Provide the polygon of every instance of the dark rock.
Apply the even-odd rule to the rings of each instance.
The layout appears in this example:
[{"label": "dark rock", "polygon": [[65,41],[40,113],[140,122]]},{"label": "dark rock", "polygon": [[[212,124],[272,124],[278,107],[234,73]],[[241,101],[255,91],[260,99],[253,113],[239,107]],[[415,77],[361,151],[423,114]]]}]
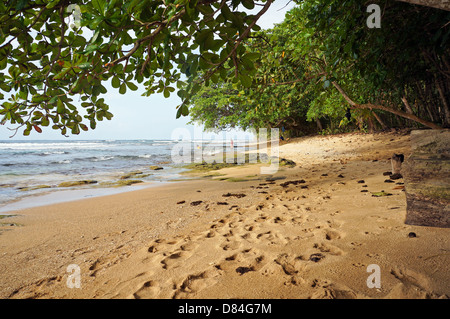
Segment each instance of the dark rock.
[{"label": "dark rock", "polygon": [[390,174],[390,179],[393,180],[395,180],[403,178],[403,176],[399,173],[391,175]]},{"label": "dark rock", "polygon": [[314,262],[318,262],[324,258],[326,257],[323,254],[319,253],[315,253],[310,255],[309,260],[313,261]]},{"label": "dark rock", "polygon": [[246,273],[251,271],[255,271],[254,267],[238,267],[237,269],[236,267],[236,272],[242,275]]},{"label": "dark rock", "polygon": [[241,193],[239,194],[228,193],[226,194],[221,195],[224,197],[234,197],[241,198],[246,196],[246,195]]},{"label": "dark rock", "polygon": [[279,184],[281,185],[279,186],[286,187],[290,185],[296,185],[305,183],[305,180],[301,179],[303,180],[299,180],[289,181]]}]

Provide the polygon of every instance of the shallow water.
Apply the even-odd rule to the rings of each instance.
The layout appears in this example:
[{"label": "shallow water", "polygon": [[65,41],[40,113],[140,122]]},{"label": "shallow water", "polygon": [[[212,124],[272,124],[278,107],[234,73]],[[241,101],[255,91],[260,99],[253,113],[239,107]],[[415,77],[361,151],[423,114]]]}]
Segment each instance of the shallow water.
[{"label": "shallow water", "polygon": [[[30,141],[0,141],[0,212],[8,211],[12,207],[23,207],[25,202],[27,207],[36,206],[40,200],[37,196],[48,194],[44,199],[46,203],[57,201],[58,195],[51,194],[74,189],[87,190],[82,197],[91,194],[114,193],[127,190],[130,186],[111,189],[111,184],[124,180],[124,175],[134,172],[139,174],[128,178],[150,184],[187,178],[179,173],[186,170],[179,164],[175,163],[172,153],[176,148],[190,151],[189,157],[191,161],[200,161],[202,156],[211,155],[224,150],[230,150],[230,146],[226,142],[214,141],[206,143],[201,141],[180,142],[172,140],[112,140],[66,141],[62,140],[54,141]],[[90,184],[73,187],[59,187],[60,183],[73,181],[95,181]],[[152,165],[162,166],[163,170],[151,170]],[[98,189],[109,189],[108,191]]]}]

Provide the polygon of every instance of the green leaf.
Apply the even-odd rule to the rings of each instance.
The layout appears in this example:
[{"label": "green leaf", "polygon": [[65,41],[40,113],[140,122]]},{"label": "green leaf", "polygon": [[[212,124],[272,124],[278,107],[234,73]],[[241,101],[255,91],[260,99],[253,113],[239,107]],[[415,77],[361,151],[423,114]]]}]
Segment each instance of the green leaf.
[{"label": "green leaf", "polygon": [[76,123],[72,128],[71,130],[72,134],[77,135],[80,133],[80,129],[78,125]]},{"label": "green leaf", "polygon": [[130,90],[134,91],[138,90],[138,88],[134,83],[130,82],[126,82],[126,84]]},{"label": "green leaf", "polygon": [[164,89],[163,94],[165,98],[169,98],[170,96],[170,91],[166,89]]},{"label": "green leaf", "polygon": [[58,80],[63,78],[71,69],[71,67],[67,67],[69,68],[64,68],[57,74],[53,77],[54,80]]},{"label": "green leaf", "polygon": [[241,74],[239,77],[239,79],[243,86],[247,88],[251,87],[252,83],[252,78],[249,76],[245,74]]},{"label": "green leaf", "polygon": [[120,81],[119,77],[115,76],[114,76],[111,81],[111,84],[113,88],[119,88],[120,84],[121,84]]},{"label": "green leaf", "polygon": [[243,0],[242,3],[244,6],[246,8],[250,10],[254,8],[255,7],[254,2],[253,0]]},{"label": "green leaf", "polygon": [[125,94],[126,92],[127,87],[124,81],[120,86],[119,91],[120,94]]},{"label": "green leaf", "polygon": [[87,70],[91,68],[92,66],[92,64],[88,62],[84,62],[86,63],[81,63],[77,65],[77,66],[83,70]]},{"label": "green leaf", "polygon": [[49,2],[46,7],[47,9],[51,9],[57,5],[60,1],[61,0],[56,0]]}]

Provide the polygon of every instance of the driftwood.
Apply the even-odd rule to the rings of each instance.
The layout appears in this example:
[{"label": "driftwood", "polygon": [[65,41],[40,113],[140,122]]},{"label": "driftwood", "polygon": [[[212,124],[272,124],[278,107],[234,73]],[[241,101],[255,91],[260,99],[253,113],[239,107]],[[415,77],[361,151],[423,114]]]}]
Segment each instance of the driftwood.
[{"label": "driftwood", "polygon": [[407,214],[405,224],[424,226],[443,227],[450,228],[450,130],[419,130],[411,132],[411,142],[412,152],[405,162],[402,169],[402,173],[404,177],[407,206]]}]

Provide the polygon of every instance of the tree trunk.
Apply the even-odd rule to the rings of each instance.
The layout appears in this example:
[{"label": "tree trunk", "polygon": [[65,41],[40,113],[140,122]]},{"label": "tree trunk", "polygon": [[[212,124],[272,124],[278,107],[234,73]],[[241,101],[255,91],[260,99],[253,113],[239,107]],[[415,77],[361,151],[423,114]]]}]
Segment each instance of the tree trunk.
[{"label": "tree trunk", "polygon": [[367,104],[358,104],[352,100],[340,86],[334,81],[332,83],[334,86],[341,94],[344,98],[353,108],[366,109],[377,109],[392,113],[399,116],[419,123],[430,128],[435,129],[440,129],[442,128],[438,125],[429,121],[422,119],[418,117],[413,114],[409,114],[402,111],[389,108],[382,105],[377,105],[369,103]]},{"label": "tree trunk", "polygon": [[387,126],[376,113],[377,112],[372,111],[372,113],[375,118],[382,127],[383,129],[387,129],[388,128]]},{"label": "tree trunk", "polygon": [[319,118],[317,118],[316,121],[318,129],[321,131],[323,130],[323,127],[321,123]]},{"label": "tree trunk", "polygon": [[401,98],[403,103],[404,103],[406,111],[408,112],[406,113],[413,114],[412,108],[410,106],[406,98],[406,96],[404,96]]}]

